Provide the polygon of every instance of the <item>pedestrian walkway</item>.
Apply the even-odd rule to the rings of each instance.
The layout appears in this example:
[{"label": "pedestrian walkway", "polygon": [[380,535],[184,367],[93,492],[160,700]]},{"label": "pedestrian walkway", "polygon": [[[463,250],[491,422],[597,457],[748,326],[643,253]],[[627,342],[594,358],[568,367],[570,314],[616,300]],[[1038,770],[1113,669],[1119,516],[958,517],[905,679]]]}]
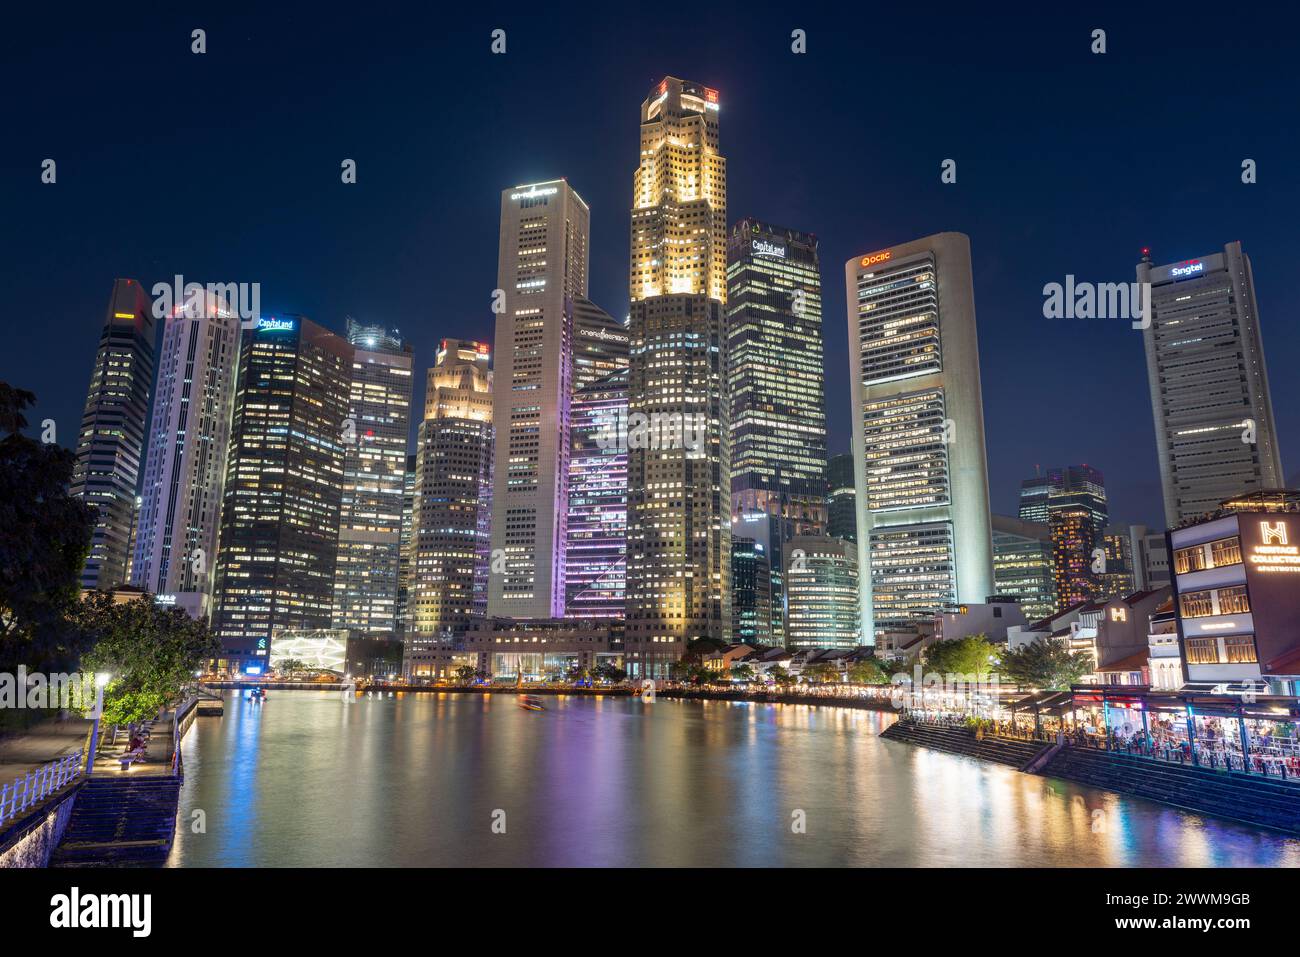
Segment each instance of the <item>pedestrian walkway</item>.
[{"label": "pedestrian walkway", "polygon": [[6,783],[87,746],[92,720],[77,717],[64,720],[51,719],[19,732],[0,736],[0,782]]}]

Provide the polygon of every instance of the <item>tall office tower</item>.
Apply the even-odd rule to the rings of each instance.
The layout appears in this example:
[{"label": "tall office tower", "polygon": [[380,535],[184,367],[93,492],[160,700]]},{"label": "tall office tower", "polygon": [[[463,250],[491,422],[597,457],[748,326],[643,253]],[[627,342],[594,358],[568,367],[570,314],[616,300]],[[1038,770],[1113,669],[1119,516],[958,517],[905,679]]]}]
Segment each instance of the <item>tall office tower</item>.
[{"label": "tall office tower", "polygon": [[771,605],[771,566],[765,546],[751,538],[740,537],[732,533],[732,580],[733,612],[732,631],[734,641],[756,646],[772,643],[771,627],[772,616]]},{"label": "tall office tower", "polygon": [[151,386],[153,382],[155,325],[149,302],[138,281],[118,278],[114,284],[90,381],[80,429],[70,492],[98,509],[90,552],[81,574],[82,587],[108,590],[126,583],[131,529],[143,456]]},{"label": "tall office tower", "polygon": [[1284,485],[1250,260],[1235,240],[1218,252],[1200,258],[1161,266],[1153,265],[1147,250],[1137,266],[1137,281],[1151,284],[1151,313],[1144,339],[1167,527],[1172,528],[1216,509],[1224,500]]},{"label": "tall office tower", "polygon": [[787,596],[789,607],[787,646],[790,650],[813,648],[852,649],[861,644],[860,586],[857,556],[859,549],[854,543],[825,536],[798,536],[786,542]]},{"label": "tall office tower", "polygon": [[239,361],[240,319],[225,300],[205,294],[175,308],[164,324],[137,533],[132,583],[154,594],[174,596],[170,602],[205,621],[210,613]]},{"label": "tall office tower", "polygon": [[399,638],[404,638],[409,624],[409,606],[408,601],[411,571],[411,559],[414,523],[414,506],[416,482],[416,456],[410,453],[406,457],[403,484],[402,520],[399,546],[398,585],[396,615],[396,633]]},{"label": "tall office tower", "polygon": [[856,542],[857,531],[856,516],[856,496],[853,455],[846,453],[829,457],[826,475],[827,494],[827,532],[833,537]]},{"label": "tall office tower", "polygon": [[730,477],[724,310],[726,298],[726,199],[725,161],[718,151],[718,93],[700,85],[668,76],[651,91],[641,108],[639,165],[634,174],[631,217],[629,421],[649,426],[645,433],[629,432],[626,665],[633,677],[664,677],[692,639],[731,640]]},{"label": "tall office tower", "polygon": [[617,425],[627,419],[628,372],[624,369],[590,383],[573,394],[566,558],[566,617],[624,617],[625,611],[627,501],[627,448],[617,441]]},{"label": "tall office tower", "polygon": [[331,622],[346,444],[349,434],[349,397],[354,349],[345,339],[302,317],[260,317],[255,328],[244,332],[240,348],[239,376],[224,494],[216,576],[216,597],[213,628],[222,642],[227,665],[264,670],[276,632],[281,629],[328,629]]},{"label": "tall office tower", "polygon": [[493,617],[546,618],[564,615],[564,558],[571,394],[574,359],[574,302],[587,296],[589,209],[577,194],[563,179],[515,187],[502,192],[497,286],[504,293],[503,310],[498,313],[495,337],[496,362],[493,419],[497,431],[491,549],[504,557],[504,566],[489,577],[488,610]]},{"label": "tall office tower", "polygon": [[629,364],[630,335],[626,324],[615,319],[597,305],[579,297],[573,301],[572,311],[574,340],[573,357],[572,390],[575,394],[598,380],[627,369]]},{"label": "tall office tower", "polygon": [[1047,525],[993,514],[991,518],[993,536],[995,593],[1000,596],[1017,598],[1027,621],[1037,621],[1056,613],[1056,602],[1054,553],[1050,529]]},{"label": "tall office tower", "polygon": [[765,516],[769,532],[761,538],[771,559],[771,633],[775,644],[785,643],[785,611],[782,557],[784,542],[794,535],[820,535],[826,532],[826,472],[827,460],[821,296],[817,237],[745,218],[732,227],[728,241],[727,366],[731,451],[731,499],[733,535],[745,517]]},{"label": "tall office tower", "polygon": [[982,602],[993,593],[992,548],[981,390],[969,240],[963,233],[942,233],[852,259],[846,265],[859,559],[862,576],[862,637],[867,645],[885,632],[911,632],[949,604]]},{"label": "tall office tower", "polygon": [[1022,482],[1020,506],[1022,519],[1028,514],[1046,516],[1042,519],[1052,531],[1057,607],[1062,610],[1076,603],[1101,597],[1104,591],[1096,549],[1104,549],[1104,533],[1109,523],[1104,478],[1100,471],[1085,464],[1050,469],[1045,473]]},{"label": "tall office tower", "polygon": [[348,629],[366,637],[393,637],[395,633],[401,552],[402,512],[412,390],[412,349],[396,331],[347,319],[347,339],[354,349],[348,419],[351,424],[345,454],[332,620],[333,629]]},{"label": "tall office tower", "polygon": [[410,581],[408,596],[409,622],[405,638],[403,671],[410,677],[433,674],[433,655],[439,646],[463,633],[472,618],[484,615],[489,557],[493,453],[494,373],[490,370],[491,354],[487,344],[464,340],[444,339],[427,374],[424,413],[418,432]]}]

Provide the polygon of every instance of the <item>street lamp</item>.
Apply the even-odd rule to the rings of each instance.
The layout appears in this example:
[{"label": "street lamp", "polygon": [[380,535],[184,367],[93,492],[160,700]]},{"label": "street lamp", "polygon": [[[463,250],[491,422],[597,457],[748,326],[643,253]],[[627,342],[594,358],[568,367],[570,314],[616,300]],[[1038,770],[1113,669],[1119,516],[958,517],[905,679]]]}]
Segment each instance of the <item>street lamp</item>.
[{"label": "street lamp", "polygon": [[112,674],[104,672],[95,674],[96,698],[94,710],[94,720],[85,770],[88,776],[93,770],[93,763],[98,741],[100,724],[103,708],[104,689],[112,679]]}]

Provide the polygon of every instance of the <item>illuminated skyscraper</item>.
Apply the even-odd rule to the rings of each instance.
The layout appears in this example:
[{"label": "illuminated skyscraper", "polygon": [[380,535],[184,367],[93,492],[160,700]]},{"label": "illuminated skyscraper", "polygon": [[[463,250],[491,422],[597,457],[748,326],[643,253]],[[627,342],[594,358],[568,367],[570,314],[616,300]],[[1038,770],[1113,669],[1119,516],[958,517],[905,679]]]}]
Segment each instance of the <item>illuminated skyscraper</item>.
[{"label": "illuminated skyscraper", "polygon": [[240,319],[227,303],[205,294],[177,307],[165,320],[136,539],[132,583],[154,594],[173,596],[169,603],[205,620],[210,612],[239,363]]},{"label": "illuminated skyscraper", "polygon": [[1037,621],[1057,611],[1053,545],[1049,527],[1045,524],[996,515],[992,516],[995,588],[997,595],[1017,598],[1027,621]]},{"label": "illuminated skyscraper", "polygon": [[629,378],[627,615],[624,656],[631,676],[663,677],[691,639],[731,640],[730,478],[724,311],[726,299],[726,162],[718,151],[718,92],[697,84],[668,76],[651,91],[641,108],[640,157],[633,184],[630,280],[632,345]]},{"label": "illuminated skyscraper", "polygon": [[568,492],[569,507],[566,528],[566,617],[623,617],[625,610],[627,482],[627,448],[619,439],[618,427],[627,417],[629,335],[625,327],[586,300],[575,302],[574,319],[575,345]]},{"label": "illuminated skyscraper", "polygon": [[1073,604],[1103,596],[1101,572],[1092,570],[1098,559],[1093,550],[1104,547],[1103,537],[1108,523],[1108,508],[1103,474],[1087,464],[1049,469],[1046,474],[1023,480],[1020,495],[1020,516],[1023,520],[1044,524],[1050,529],[1053,549],[1054,577],[1059,611]]},{"label": "illuminated skyscraper", "polygon": [[754,646],[772,644],[771,625],[773,617],[771,607],[771,566],[765,546],[751,538],[732,535],[733,640]]},{"label": "illuminated skyscraper", "polygon": [[349,436],[349,393],[354,349],[346,340],[303,317],[260,317],[255,328],[244,332],[240,348],[239,380],[224,494],[216,576],[216,598],[213,627],[222,642],[228,666],[264,670],[275,634],[282,629],[329,629],[333,605],[340,508],[344,475],[345,445]]},{"label": "illuminated skyscraper", "polygon": [[354,348],[351,375],[348,442],[346,449],[334,591],[333,629],[348,629],[365,636],[393,637],[396,629],[403,499],[412,389],[412,346],[404,345],[397,332],[347,319],[347,339]]},{"label": "illuminated skyscraper", "polygon": [[859,558],[862,575],[862,636],[868,645],[885,632],[908,632],[949,604],[981,603],[993,593],[992,548],[981,390],[969,241],[962,233],[943,233],[850,259],[846,269]]},{"label": "illuminated skyscraper", "polygon": [[490,371],[491,349],[484,343],[444,338],[427,376],[424,412],[417,439],[410,582],[408,592],[408,626],[405,637],[403,672],[409,676],[428,676],[434,673],[434,651],[465,631],[473,617],[481,617],[485,611],[492,487],[492,430],[494,373]]},{"label": "illuminated skyscraper", "polygon": [[78,439],[70,492],[98,509],[90,552],[82,572],[82,587],[109,590],[126,583],[130,539],[140,471],[144,455],[146,422],[154,373],[154,319],[148,299],[137,280],[115,279],[92,373]]},{"label": "illuminated skyscraper", "polygon": [[811,235],[745,218],[732,227],[728,247],[727,354],[733,535],[753,536],[771,559],[770,641],[782,646],[786,638],[782,559],[784,542],[795,535],[820,535],[826,532],[826,439],[821,294],[817,238]]},{"label": "illuminated skyscraper", "polygon": [[412,565],[411,561],[414,524],[414,506],[416,482],[416,456],[410,453],[406,458],[403,493],[403,513],[400,540],[400,550],[396,623],[397,637],[403,638],[409,626],[409,591]]},{"label": "illuminated skyscraper", "polygon": [[1152,316],[1144,338],[1167,526],[1171,528],[1217,509],[1224,500],[1284,485],[1250,259],[1235,240],[1211,255],[1162,266],[1155,265],[1147,254],[1137,266],[1137,281],[1151,284]]},{"label": "illuminated skyscraper", "polygon": [[574,303],[587,295],[589,211],[582,199],[563,179],[509,188],[502,192],[497,286],[505,296],[496,322],[495,347],[496,357],[493,419],[497,431],[492,509],[492,551],[504,557],[499,572],[495,567],[489,579],[488,608],[493,617],[546,618],[564,615],[564,570],[566,534],[570,404],[574,363]]},{"label": "illuminated skyscraper", "polygon": [[852,649],[860,645],[860,589],[856,547],[853,543],[827,536],[796,536],[786,543],[788,622],[787,647],[791,650],[815,648]]}]

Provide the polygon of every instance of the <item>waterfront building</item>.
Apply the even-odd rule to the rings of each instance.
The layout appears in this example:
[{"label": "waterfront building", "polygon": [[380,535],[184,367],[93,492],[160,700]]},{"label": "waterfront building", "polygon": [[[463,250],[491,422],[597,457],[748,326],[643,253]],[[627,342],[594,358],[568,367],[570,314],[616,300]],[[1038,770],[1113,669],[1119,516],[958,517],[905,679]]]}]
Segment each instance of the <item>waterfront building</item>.
[{"label": "waterfront building", "polygon": [[561,616],[564,612],[564,583],[570,435],[570,405],[574,367],[574,303],[588,296],[589,216],[587,204],[561,179],[512,187],[502,191],[497,279],[501,305],[497,315],[495,341],[496,362],[492,420],[496,429],[491,549],[503,562],[489,577],[488,609],[494,616],[532,618]]},{"label": "waterfront building", "polygon": [[856,541],[857,532],[855,479],[854,474],[854,457],[846,453],[829,457],[826,482],[828,493],[827,503],[828,519],[827,531],[831,536],[849,541]]},{"label": "waterfront building", "polygon": [[219,297],[203,293],[178,306],[165,318],[136,533],[131,582],[206,621],[210,612],[238,373],[241,326],[239,316]]},{"label": "waterfront building", "polygon": [[511,678],[531,681],[564,679],[584,672],[590,673],[603,666],[623,669],[622,631],[624,626],[620,619],[515,619],[485,618],[474,621],[465,633],[462,653],[468,655],[477,672],[492,678]]},{"label": "waterfront building", "polygon": [[773,618],[771,587],[773,578],[765,546],[751,538],[740,537],[733,533],[732,552],[733,636],[739,641],[765,646],[772,643],[771,622]]},{"label": "waterfront building", "polygon": [[347,435],[331,626],[364,635],[392,637],[396,632],[405,473],[412,392],[412,349],[396,331],[347,318],[347,340],[353,347]]},{"label": "waterfront building", "polygon": [[860,627],[858,550],[855,544],[826,536],[797,536],[787,541],[785,558],[787,598],[789,608],[787,646],[792,651],[811,648],[830,649],[852,649],[862,644]]},{"label": "waterfront building", "polygon": [[408,602],[409,620],[405,638],[403,673],[410,677],[433,677],[447,660],[442,653],[472,622],[486,610],[491,519],[494,373],[490,370],[491,352],[487,344],[466,340],[444,339],[427,374],[423,420],[418,428]]},{"label": "waterfront building", "polygon": [[775,644],[785,643],[785,609],[782,558],[785,540],[797,535],[820,535],[826,532],[826,467],[827,455],[822,328],[822,299],[817,237],[747,217],[732,226],[728,240],[726,321],[733,537],[738,523],[761,515],[771,528],[762,537],[771,566],[771,619],[768,629]]},{"label": "waterfront building", "polygon": [[627,417],[628,373],[625,368],[584,385],[573,396],[571,410],[571,450],[569,465],[566,565],[566,616],[571,617],[622,617],[625,609],[627,502],[627,447],[618,441],[617,425]]},{"label": "waterfront building", "polygon": [[1284,485],[1250,260],[1235,240],[1213,254],[1166,265],[1154,265],[1147,250],[1137,266],[1137,281],[1151,286],[1151,317],[1143,333],[1167,526],[1172,528],[1216,509],[1222,500]]},{"label": "waterfront building", "polygon": [[1151,685],[1151,638],[1152,618],[1161,606],[1170,601],[1171,589],[1166,586],[1155,590],[1140,590],[1121,596],[1110,597],[1105,603],[1097,628],[1097,677],[1101,684]]},{"label": "waterfront building", "polygon": [[666,677],[691,640],[702,638],[731,642],[730,476],[725,327],[727,237],[725,160],[719,151],[719,94],[700,84],[668,76],[652,89],[641,107],[639,164],[634,176],[631,218],[629,421],[650,423],[648,433],[628,433],[627,668],[634,677]]},{"label": "waterfront building", "polygon": [[1150,616],[1148,628],[1148,651],[1150,683],[1153,691],[1179,691],[1183,685],[1183,669],[1179,641],[1177,616],[1175,612],[1171,588],[1166,588],[1166,598]]},{"label": "waterfront building", "polygon": [[228,669],[265,669],[272,636],[281,628],[329,628],[332,613],[353,352],[347,340],[300,316],[261,317],[241,338],[238,382],[224,494],[216,576],[213,629],[223,644],[222,657]]},{"label": "waterfront building", "polygon": [[883,633],[914,630],[944,606],[978,602],[994,592],[992,544],[981,391],[969,239],[960,233],[942,233],[853,258],[846,265],[853,433],[859,560],[862,576],[862,638],[870,645]]},{"label": "waterfront building", "polygon": [[1027,625],[1027,620],[1021,606],[1014,598],[993,596],[986,602],[975,604],[962,604],[945,609],[935,615],[933,625],[934,642],[958,640],[970,637],[981,636],[992,642],[1006,642],[1009,628]]},{"label": "waterfront building", "polygon": [[155,326],[151,306],[138,280],[115,279],[92,371],[77,441],[70,492],[97,509],[90,551],[81,574],[82,588],[109,590],[126,583],[130,553],[130,540],[145,445],[145,434],[154,369]]},{"label": "waterfront building", "polygon": [[1223,502],[1219,510],[1168,532],[1174,577],[1173,591],[1185,683],[1202,688],[1226,685],[1276,694],[1297,694],[1300,677],[1300,638],[1294,624],[1300,607],[1300,493],[1284,490],[1267,490]]},{"label": "waterfront building", "polygon": [[1017,598],[1026,617],[1032,622],[1056,612],[1056,598],[1053,549],[1050,528],[1045,524],[997,515],[991,517],[993,534],[995,590],[998,596]]}]

